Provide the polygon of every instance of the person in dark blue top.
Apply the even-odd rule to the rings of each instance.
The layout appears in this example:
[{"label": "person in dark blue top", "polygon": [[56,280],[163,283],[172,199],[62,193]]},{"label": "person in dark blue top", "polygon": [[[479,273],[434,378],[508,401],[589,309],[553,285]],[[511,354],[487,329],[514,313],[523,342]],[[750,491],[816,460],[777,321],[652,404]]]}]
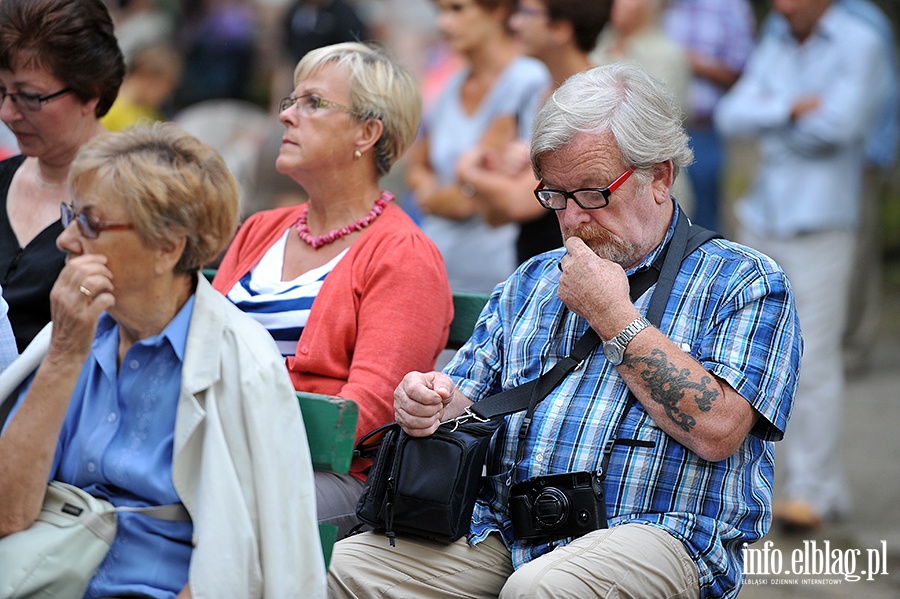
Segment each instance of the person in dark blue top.
[{"label": "person in dark blue top", "polygon": [[20,353],[50,318],[49,292],[64,264],[64,254],[55,246],[56,239],[61,232],[59,205],[68,200],[66,181],[71,161],[84,143],[105,130],[99,121],[115,100],[125,72],[124,60],[115,37],[112,18],[101,0],[4,0],[0,5],[0,118],[15,135],[21,154],[0,162],[0,280]]}]

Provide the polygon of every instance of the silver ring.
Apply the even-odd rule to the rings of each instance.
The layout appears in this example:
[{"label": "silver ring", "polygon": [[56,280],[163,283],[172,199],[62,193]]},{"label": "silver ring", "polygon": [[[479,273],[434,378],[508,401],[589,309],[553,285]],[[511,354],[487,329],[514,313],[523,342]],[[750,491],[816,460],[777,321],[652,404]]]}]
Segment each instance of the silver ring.
[{"label": "silver ring", "polygon": [[83,285],[80,285],[79,290],[82,294],[91,299],[93,298],[93,293],[87,288]]}]

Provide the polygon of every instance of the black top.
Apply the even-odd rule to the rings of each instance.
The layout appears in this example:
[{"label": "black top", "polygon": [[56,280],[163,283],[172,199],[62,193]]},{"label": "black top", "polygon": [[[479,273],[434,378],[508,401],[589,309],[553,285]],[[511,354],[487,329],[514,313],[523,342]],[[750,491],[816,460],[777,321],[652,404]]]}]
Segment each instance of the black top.
[{"label": "black top", "polygon": [[298,61],[311,50],[341,42],[364,41],[369,40],[369,33],[366,26],[351,3],[344,0],[334,0],[322,6],[307,0],[302,0],[294,3],[284,18],[285,36],[284,46],[288,54],[294,61]]},{"label": "black top", "polygon": [[21,248],[10,223],[7,211],[7,197],[14,173],[24,162],[25,156],[19,155],[0,162],[0,281],[4,298],[9,306],[9,317],[20,353],[51,318],[49,297],[51,289],[65,263],[65,253],[57,248],[56,240],[63,230],[61,222],[57,220],[39,233],[25,248]]},{"label": "black top", "polygon": [[516,243],[517,258],[519,265],[531,257],[550,250],[562,247],[563,243],[559,221],[554,211],[547,210],[545,214],[532,221],[521,223],[520,230]]}]

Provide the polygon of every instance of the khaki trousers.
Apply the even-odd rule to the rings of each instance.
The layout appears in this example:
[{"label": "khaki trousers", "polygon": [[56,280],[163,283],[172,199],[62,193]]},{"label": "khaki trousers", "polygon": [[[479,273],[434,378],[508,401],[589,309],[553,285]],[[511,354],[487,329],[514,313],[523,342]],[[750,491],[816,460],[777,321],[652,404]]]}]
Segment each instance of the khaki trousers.
[{"label": "khaki trousers", "polygon": [[823,519],[838,517],[850,511],[850,497],[842,463],[841,441],[845,384],[841,346],[846,320],[855,245],[854,232],[838,230],[812,233],[784,239],[761,237],[745,230],[739,230],[738,241],[768,255],[782,267],[791,283],[804,344],[798,386],[794,400],[790,422],[783,440],[776,449],[776,488],[780,499],[804,501]]},{"label": "khaki trousers", "polygon": [[368,532],[345,539],[336,544],[328,574],[328,597],[333,598],[410,598],[425,599],[448,598],[564,598],[607,597],[641,599],[695,599],[699,597],[698,571],[681,542],[658,527],[639,524],[626,524],[590,533],[550,552],[513,571],[510,553],[497,533],[472,548],[464,538],[450,544],[399,536],[393,549],[382,534]]}]

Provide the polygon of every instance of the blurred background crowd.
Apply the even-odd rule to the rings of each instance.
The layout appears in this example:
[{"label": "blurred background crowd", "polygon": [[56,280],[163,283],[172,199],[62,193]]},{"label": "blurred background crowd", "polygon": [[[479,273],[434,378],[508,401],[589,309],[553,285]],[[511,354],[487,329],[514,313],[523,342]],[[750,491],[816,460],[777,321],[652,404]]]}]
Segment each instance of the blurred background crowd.
[{"label": "blurred background crowd", "polygon": [[[120,130],[140,117],[173,120],[222,152],[242,187],[242,211],[245,216],[260,209],[303,201],[303,194],[293,181],[274,170],[282,129],[277,117],[277,102],[292,91],[292,68],[309,49],[347,40],[375,40],[387,47],[398,61],[411,69],[420,79],[426,112],[463,61],[441,34],[438,1],[419,0],[107,0],[129,71],[115,107],[103,121],[107,128]],[[640,18],[660,27],[643,27],[670,39],[644,48],[642,54],[625,56],[621,40],[632,33],[610,22],[590,57],[596,64],[618,58],[643,60],[643,66],[666,81],[689,111],[686,79],[691,74],[681,70],[679,55],[664,44],[682,44],[673,8],[680,3],[663,0],[618,0],[618,4],[645,4]],[[693,188],[676,188],[680,200],[701,221],[730,233],[729,211],[723,208],[749,184],[753,148],[745,144],[736,144],[721,153],[723,178],[717,182],[719,198],[711,208],[694,199],[695,191],[704,194],[697,179],[692,177]],[[880,195],[877,218],[881,232],[880,251],[891,263],[900,260],[900,177],[893,155]],[[382,182],[413,215],[418,209],[410,198],[402,160]],[[770,0],[739,0],[733,3],[750,14],[753,39],[761,33],[770,9]],[[895,27],[900,21],[900,3],[889,0],[872,0]],[[0,124],[0,158],[18,153],[14,137]],[[700,144],[702,136],[695,126],[692,137]],[[700,164],[704,149],[695,147]],[[689,126],[702,123],[686,118]],[[732,36],[733,45],[745,43]],[[737,50],[746,56],[751,48]],[[700,215],[712,209],[712,216]]]},{"label": "blurred background crowd", "polygon": [[[245,215],[267,207],[300,201],[304,198],[294,183],[274,169],[282,128],[276,117],[278,100],[291,92],[293,67],[309,49],[347,40],[376,40],[419,77],[427,110],[462,61],[440,34],[438,2],[428,0],[108,0],[129,72],[116,106],[103,122],[110,129],[121,129],[142,116],[176,121],[222,152],[242,186],[242,206]],[[668,0],[618,0],[619,5],[647,5],[640,9],[643,33],[626,56],[620,39],[632,34],[623,25],[608,24],[590,58],[596,63],[619,59],[638,60],[647,70],[665,80],[690,112],[687,86],[690,75],[680,63],[684,58],[676,46],[691,43],[680,30],[675,2]],[[900,251],[900,202],[890,200],[900,195],[896,160],[892,160],[879,216],[885,255],[896,258]],[[747,12],[753,40],[745,40],[743,31],[729,34],[738,61],[745,61],[751,44],[762,31],[770,8],[770,0],[735,0],[737,22]],[[719,151],[724,176],[718,184],[721,195],[717,204],[724,205],[747,184],[746,155]],[[676,188],[682,202],[695,213],[695,220],[729,231],[728,212],[721,206],[695,202],[694,193],[704,194],[703,183],[695,176],[691,188]],[[708,124],[709,113],[692,118],[687,112],[698,163],[709,164],[700,128]],[[400,198],[408,197],[402,161],[390,174],[383,185]],[[900,20],[900,4],[887,0],[872,0],[895,27]],[[15,139],[0,125],[0,158],[17,152]],[[669,39],[644,43],[655,35]],[[743,168],[728,168],[739,161]],[[414,214],[416,206],[406,204]]]},{"label": "blurred background crowd", "polygon": [[[425,109],[424,125],[436,122],[435,103],[461,70],[470,69],[475,79],[486,58],[510,51],[541,57],[528,38],[529,19],[548,17],[540,0],[521,0],[503,27],[510,34],[513,46],[487,47],[481,55],[472,44],[493,43],[499,35],[491,30],[465,41],[448,18],[475,3],[484,15],[488,6],[507,3],[468,0],[107,0],[128,71],[116,102],[102,122],[108,129],[122,129],[142,118],[174,121],[220,151],[240,183],[243,218],[262,209],[303,202],[304,190],[274,167],[284,129],[278,118],[278,102],[293,91],[293,67],[309,50],[342,41],[373,40],[384,46],[419,78]],[[771,0],[723,0],[721,4],[704,0],[615,0],[610,19],[589,55],[593,64],[632,59],[668,84],[683,108],[696,159],[672,191],[695,221],[733,237],[735,230],[732,205],[752,184],[758,154],[754,139],[725,139],[713,130],[712,115],[717,100],[734,84],[763,33],[773,29]],[[884,134],[881,148],[870,153],[870,164],[878,173],[877,184],[867,190],[874,199],[867,204],[869,246],[864,261],[887,265],[886,271],[866,279],[900,286],[900,176],[896,156],[898,93],[895,86],[892,117],[878,122]],[[415,149],[401,159],[381,183],[430,235],[430,221],[469,218],[454,213],[443,219],[442,209],[429,201],[424,215],[407,171],[418,155]],[[469,290],[467,278],[454,276],[454,252],[460,254],[459,262],[470,263],[470,258],[435,239],[445,256],[453,289],[487,292],[528,255],[481,247],[482,255],[514,260]],[[900,3],[892,0],[836,0],[840,3],[875,7],[879,14],[863,11],[891,48],[895,71]],[[487,228],[475,228],[459,243],[467,248],[477,235],[516,244],[510,225],[492,222]],[[543,100],[545,79],[528,88],[522,85],[515,91],[534,103],[522,110],[532,115]],[[714,73],[704,66],[700,48],[720,44],[723,70]],[[14,136],[0,123],[0,159],[19,153]],[[471,186],[463,185],[449,204],[454,210],[464,203]],[[865,356],[858,353],[847,358],[850,369],[864,369]],[[527,143],[529,127],[521,122],[511,136]],[[867,345],[878,329],[877,318],[859,326],[868,331]],[[430,169],[440,176],[441,168],[429,155]]]},{"label": "blurred background crowd", "polygon": [[[301,184],[275,167],[283,145],[284,130],[319,109],[352,111],[346,105],[310,92],[298,96],[294,68],[312,50],[345,41],[374,41],[416,77],[425,109],[415,141],[405,155],[372,168],[371,190],[389,192],[414,222],[409,228],[433,241],[437,251],[429,259],[439,292],[428,293],[417,270],[415,294],[449,301],[449,290],[488,293],[531,256],[562,244],[555,215],[537,204],[528,154],[532,119],[548,97],[567,77],[591,66],[631,60],[667,85],[682,111],[695,159],[671,190],[692,220],[774,257],[791,279],[805,342],[802,380],[788,434],[781,445],[780,502],[772,511],[784,530],[811,534],[853,515],[840,457],[847,420],[842,409],[854,392],[845,390],[843,377],[875,371],[883,360],[877,340],[900,335],[900,170],[897,159],[900,136],[900,62],[897,43],[900,18],[899,0],[106,0],[127,70],[116,100],[100,121],[106,129],[121,130],[143,120],[171,121],[219,151],[238,182],[241,219],[265,210],[309,202],[299,210],[350,197],[346,183],[365,179],[359,150],[348,167],[328,155]],[[41,105],[74,91],[67,86],[44,96],[3,89],[4,119],[40,120]],[[15,266],[22,252],[10,236],[4,295],[50,275]],[[35,166],[33,186],[45,200],[45,221],[56,221],[59,200],[66,198],[64,165],[58,182],[45,182]],[[43,121],[50,140],[39,149],[50,155],[61,146],[57,137],[79,128]],[[0,123],[0,161],[21,153],[16,137]],[[605,189],[606,200],[631,171]],[[94,130],[99,113],[80,117]],[[226,293],[237,285],[237,278],[216,288]],[[378,210],[355,231],[367,225],[383,211],[386,198]],[[211,264],[228,273],[229,259]],[[417,122],[417,110],[397,110]],[[42,245],[55,251],[55,234]],[[323,179],[340,183],[324,190]]]}]

